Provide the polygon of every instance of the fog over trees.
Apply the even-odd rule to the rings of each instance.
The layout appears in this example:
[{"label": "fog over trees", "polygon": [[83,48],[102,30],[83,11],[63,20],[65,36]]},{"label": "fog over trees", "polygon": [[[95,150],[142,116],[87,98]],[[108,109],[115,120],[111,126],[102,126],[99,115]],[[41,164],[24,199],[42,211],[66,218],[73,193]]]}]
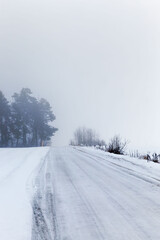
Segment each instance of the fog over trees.
[{"label": "fog over trees", "polygon": [[98,135],[93,129],[82,127],[80,127],[75,130],[73,139],[70,141],[70,145],[77,146],[96,146],[96,147],[111,153],[118,154],[125,154],[125,151],[128,143],[130,143],[126,140],[123,140],[119,135],[115,135],[113,138],[112,137],[108,143],[107,143],[103,140],[99,139]]},{"label": "fog over trees", "polygon": [[105,143],[104,141],[99,139],[98,136],[98,134],[92,129],[83,127],[79,127],[79,128],[75,130],[74,135],[74,136],[73,140],[70,141],[71,145],[76,145],[93,146],[98,145],[102,146],[106,144]]},{"label": "fog over trees", "polygon": [[32,94],[31,90],[27,88],[23,88],[19,93],[14,93],[11,104],[0,90],[0,147],[20,147],[39,146],[46,145],[51,138],[58,129],[49,124],[55,120],[55,116],[52,111],[51,107],[48,101],[44,99],[37,100]]}]

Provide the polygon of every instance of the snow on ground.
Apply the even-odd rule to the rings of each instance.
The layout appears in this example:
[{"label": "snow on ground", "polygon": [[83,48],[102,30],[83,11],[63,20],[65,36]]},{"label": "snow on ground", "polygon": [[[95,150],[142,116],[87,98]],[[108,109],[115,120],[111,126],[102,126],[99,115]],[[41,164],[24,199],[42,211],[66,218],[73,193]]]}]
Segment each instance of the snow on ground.
[{"label": "snow on ground", "polygon": [[0,149],[0,239],[7,240],[13,239],[18,240],[107,240],[160,240],[160,234],[160,164],[157,164],[126,156],[121,156],[107,153],[93,148],[79,147],[58,147],[54,148],[41,148],[19,149]]},{"label": "snow on ground", "polygon": [[49,167],[46,174],[52,174],[51,181],[52,186],[50,194],[53,198],[52,210],[53,220],[53,228],[54,234],[52,239],[63,240],[127,240],[160,240],[160,234],[159,228],[160,224],[160,180],[159,173],[160,169],[158,164],[148,163],[144,161],[136,159],[132,159],[127,157],[114,155],[88,148],[75,148],[68,147],[64,148],[52,148],[49,154],[48,159]]},{"label": "snow on ground", "polygon": [[133,171],[142,176],[151,177],[154,179],[158,179],[160,182],[160,164],[156,163],[152,162],[154,161],[149,161],[142,159],[131,157],[126,155],[122,155],[112,154],[93,147],[79,147],[81,148],[76,147],[81,151],[92,155],[95,157],[97,156],[100,161],[104,164],[109,161],[110,162],[113,164],[116,164],[124,168],[126,168],[132,172],[134,172]]},{"label": "snow on ground", "polygon": [[35,178],[33,173],[36,169],[41,163],[43,159],[48,151],[48,148],[29,148],[13,149],[7,148],[5,149],[0,149],[0,239],[5,240],[12,240],[10,239],[19,240],[30,240],[32,231],[32,205],[31,207],[32,186],[30,185],[32,181],[31,177]]}]

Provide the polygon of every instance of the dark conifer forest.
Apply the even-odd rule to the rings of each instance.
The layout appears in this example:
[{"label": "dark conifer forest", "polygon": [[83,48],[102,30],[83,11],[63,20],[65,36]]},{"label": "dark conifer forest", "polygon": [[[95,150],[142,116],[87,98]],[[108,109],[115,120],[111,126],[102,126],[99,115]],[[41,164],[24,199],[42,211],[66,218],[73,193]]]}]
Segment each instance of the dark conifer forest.
[{"label": "dark conifer forest", "polygon": [[1,90],[0,93],[0,147],[28,147],[43,146],[47,145],[51,138],[58,129],[50,125],[55,119],[55,115],[53,114],[52,109],[48,101],[44,99],[37,100],[32,94],[31,90],[27,88],[23,88],[20,93],[16,93],[12,96],[12,100],[10,103],[5,97]]}]

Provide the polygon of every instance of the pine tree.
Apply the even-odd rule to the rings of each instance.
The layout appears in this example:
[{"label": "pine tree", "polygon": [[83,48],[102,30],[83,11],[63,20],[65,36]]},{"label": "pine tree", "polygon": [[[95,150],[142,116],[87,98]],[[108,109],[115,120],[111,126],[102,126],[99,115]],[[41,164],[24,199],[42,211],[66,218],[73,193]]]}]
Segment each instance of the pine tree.
[{"label": "pine tree", "polygon": [[52,111],[51,108],[51,107],[47,100],[43,99],[41,99],[39,103],[39,111],[40,109],[39,118],[39,129],[38,129],[40,140],[40,145],[42,145],[46,144],[47,140],[48,142],[54,134],[58,129],[53,127],[54,126],[50,126],[49,123],[55,120],[55,116]]},{"label": "pine tree", "polygon": [[23,88],[20,92],[13,95],[13,101],[10,106],[8,102],[0,90],[0,147],[9,146],[19,147],[40,146],[45,145],[51,138],[58,129],[54,128],[53,126],[49,125],[55,118],[50,105],[47,100],[43,99],[39,101],[32,96],[31,90],[27,88]]},{"label": "pine tree", "polygon": [[30,144],[31,135],[32,111],[32,104],[35,100],[35,98],[31,96],[32,93],[30,89],[26,88],[23,88],[19,94],[16,93],[13,95],[14,101],[12,105],[13,114],[14,124],[14,134],[16,137],[17,142],[16,145],[18,145],[20,140],[22,146],[29,146]]},{"label": "pine tree", "polygon": [[4,96],[1,90],[0,92],[0,147],[7,147],[8,145],[8,144],[10,137],[10,108],[9,104],[7,100]]}]

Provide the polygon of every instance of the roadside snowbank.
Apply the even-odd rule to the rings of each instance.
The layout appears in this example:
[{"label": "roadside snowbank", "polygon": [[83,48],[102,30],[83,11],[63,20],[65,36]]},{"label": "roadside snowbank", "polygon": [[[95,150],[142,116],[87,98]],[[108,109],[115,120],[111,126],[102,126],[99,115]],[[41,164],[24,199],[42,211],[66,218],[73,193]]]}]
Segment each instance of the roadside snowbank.
[{"label": "roadside snowbank", "polygon": [[93,147],[76,147],[76,149],[78,149],[94,156],[95,157],[97,156],[105,165],[105,161],[109,161],[114,164],[118,164],[119,166],[124,167],[131,171],[135,171],[138,173],[149,177],[156,178],[156,180],[160,181],[160,164],[149,161],[143,159],[135,158],[125,155],[119,155],[106,152],[102,151],[103,150],[96,149]]},{"label": "roadside snowbank", "polygon": [[[28,181],[30,177],[34,178],[34,174],[32,174],[41,162],[45,156],[49,149],[48,147],[44,148],[38,148],[4,149],[0,149],[0,239],[7,240],[12,240],[10,239],[19,240],[27,240],[31,239],[32,225],[32,209],[30,200],[30,196],[27,191],[30,190],[29,193],[32,194],[32,186],[27,185]],[[33,182],[31,178],[29,182]]]}]

